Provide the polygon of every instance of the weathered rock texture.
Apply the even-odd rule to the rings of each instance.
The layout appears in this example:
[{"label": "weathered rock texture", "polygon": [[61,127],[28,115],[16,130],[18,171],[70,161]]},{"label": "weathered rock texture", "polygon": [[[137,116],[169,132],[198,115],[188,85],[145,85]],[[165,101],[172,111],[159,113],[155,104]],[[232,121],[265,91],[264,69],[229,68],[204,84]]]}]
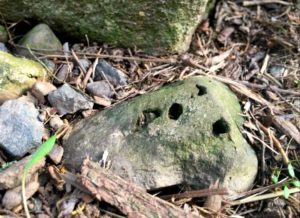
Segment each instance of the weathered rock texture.
[{"label": "weathered rock texture", "polygon": [[95,160],[100,160],[105,149],[109,152],[108,159],[112,160],[112,170],[120,176],[149,189],[157,188],[185,183],[201,187],[208,187],[210,183],[218,179],[232,190],[241,191],[250,187],[256,175],[257,169],[257,158],[251,147],[247,144],[241,134],[242,120],[240,114],[240,106],[236,97],[226,86],[214,80],[202,77],[196,77],[164,87],[160,90],[137,98],[119,105],[114,108],[102,112],[75,125],[73,132],[64,145],[65,149],[65,162],[69,167],[78,168],[84,158],[88,156]]},{"label": "weathered rock texture", "polygon": [[48,100],[52,106],[57,108],[59,114],[62,116],[69,113],[71,114],[76,112],[80,110],[89,109],[93,108],[93,103],[80,93],[76,91],[67,84],[63,84],[59,89],[53,91],[48,94]]},{"label": "weathered rock texture", "polygon": [[0,104],[6,100],[11,99],[17,98],[19,96],[25,91],[31,88],[36,81],[36,78],[46,76],[46,71],[40,63],[30,60],[26,60],[28,59],[14,57],[14,56],[5,52],[0,51]]},{"label": "weathered rock texture", "polygon": [[179,0],[145,0],[121,1],[117,0],[107,1],[91,0],[75,1],[71,0],[63,1],[56,1],[42,0],[38,2],[34,0],[13,0],[0,0],[0,11],[7,20],[16,21],[26,18],[32,18],[50,25],[54,30],[85,39],[86,34],[90,40],[95,40],[105,42],[114,45],[119,45],[127,47],[131,47],[136,46],[147,51],[164,52],[168,51],[175,52],[184,52],[188,47],[192,35],[200,20],[206,16],[209,5],[215,0],[195,0],[191,1]]},{"label": "weathered rock texture", "polygon": [[10,155],[16,157],[21,157],[34,148],[40,145],[42,141],[43,131],[43,123],[38,120],[38,111],[35,107],[33,103],[29,102],[26,99],[20,98],[19,99],[6,101],[0,108],[0,147],[6,152]]},{"label": "weathered rock texture", "polygon": [[19,41],[19,45],[23,46],[21,47],[16,47],[17,51],[18,54],[27,57],[32,58],[32,56],[30,52],[27,48],[29,48],[33,50],[37,49],[40,53],[45,53],[45,54],[53,52],[62,50],[62,45],[58,39],[49,27],[48,25],[44,24],[39,24],[33,28]]}]

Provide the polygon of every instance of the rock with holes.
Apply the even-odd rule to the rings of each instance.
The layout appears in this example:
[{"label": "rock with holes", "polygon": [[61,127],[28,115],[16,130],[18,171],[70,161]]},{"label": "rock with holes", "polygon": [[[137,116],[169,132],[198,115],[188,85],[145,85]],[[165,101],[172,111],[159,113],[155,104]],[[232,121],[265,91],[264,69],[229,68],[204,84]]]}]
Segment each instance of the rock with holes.
[{"label": "rock with holes", "polygon": [[96,115],[76,124],[71,134],[64,144],[65,150],[65,162],[68,167],[78,169],[84,158],[88,156],[95,161],[100,161],[104,151],[108,150],[108,159],[112,164],[112,169],[115,173],[128,180],[148,189],[153,189],[180,184],[186,184],[201,188],[207,187],[212,183],[218,180],[232,191],[243,191],[249,188],[254,180],[257,172],[257,158],[253,150],[247,143],[241,134],[242,118],[240,114],[240,106],[236,97],[224,84],[205,77],[195,77],[166,86],[155,92],[138,97],[115,107],[101,112]]}]

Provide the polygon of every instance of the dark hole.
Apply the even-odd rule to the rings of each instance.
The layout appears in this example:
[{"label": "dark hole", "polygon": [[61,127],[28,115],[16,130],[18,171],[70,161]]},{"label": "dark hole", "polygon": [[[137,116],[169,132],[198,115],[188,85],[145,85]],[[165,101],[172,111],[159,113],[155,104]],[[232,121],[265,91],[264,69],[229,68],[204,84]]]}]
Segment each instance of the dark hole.
[{"label": "dark hole", "polygon": [[140,116],[139,117],[137,122],[137,126],[144,127],[145,127],[150,123],[152,122],[157,118],[161,116],[161,110],[157,109],[153,109],[149,110],[144,110]]},{"label": "dark hole", "polygon": [[170,119],[178,120],[177,119],[179,118],[183,111],[183,109],[182,105],[178,104],[179,103],[175,103],[170,107],[169,112],[168,114]]},{"label": "dark hole", "polygon": [[198,96],[201,96],[207,94],[207,90],[206,87],[198,85],[195,86],[198,88]]},{"label": "dark hole", "polygon": [[228,123],[222,118],[220,119],[213,124],[213,133],[216,135],[225,134],[223,133],[228,133],[230,130]]}]

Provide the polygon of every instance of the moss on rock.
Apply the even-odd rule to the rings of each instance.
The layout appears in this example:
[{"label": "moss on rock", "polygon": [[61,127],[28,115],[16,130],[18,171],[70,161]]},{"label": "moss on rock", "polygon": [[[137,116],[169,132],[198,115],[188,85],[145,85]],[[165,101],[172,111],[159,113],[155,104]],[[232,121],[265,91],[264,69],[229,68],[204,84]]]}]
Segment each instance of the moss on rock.
[{"label": "moss on rock", "polygon": [[203,77],[195,77],[166,86],[155,92],[141,96],[110,109],[104,111],[89,119],[83,121],[76,125],[72,134],[65,144],[65,163],[77,169],[86,155],[95,160],[100,159],[104,150],[108,149],[114,172],[148,189],[157,188],[184,183],[200,187],[206,187],[218,179],[226,186],[235,191],[243,191],[251,186],[257,171],[257,160],[256,155],[244,139],[240,130],[243,121],[240,115],[240,106],[236,97],[226,86],[214,80]]},{"label": "moss on rock", "polygon": [[158,52],[162,53],[169,52],[183,52],[187,50],[193,33],[201,19],[207,15],[207,6],[215,0],[196,0],[192,1],[176,0],[156,0],[152,1],[148,0],[144,0],[122,1],[118,0],[106,1],[90,0],[76,1],[70,0],[62,1],[52,1],[42,0],[38,2],[31,0],[24,1],[20,0],[11,1],[9,0],[0,0],[0,10],[6,19],[14,21],[25,18],[31,18],[49,24],[55,31],[80,38],[85,41],[85,35],[91,40],[101,41],[113,45],[128,47],[132,47],[136,46],[148,52]]},{"label": "moss on rock", "polygon": [[23,58],[14,57],[14,56],[8,53],[0,51],[0,103],[4,102],[5,100],[17,98],[19,96],[25,91],[32,87],[36,80],[36,79],[41,77],[46,76],[46,71],[43,66],[38,63],[34,61]]}]

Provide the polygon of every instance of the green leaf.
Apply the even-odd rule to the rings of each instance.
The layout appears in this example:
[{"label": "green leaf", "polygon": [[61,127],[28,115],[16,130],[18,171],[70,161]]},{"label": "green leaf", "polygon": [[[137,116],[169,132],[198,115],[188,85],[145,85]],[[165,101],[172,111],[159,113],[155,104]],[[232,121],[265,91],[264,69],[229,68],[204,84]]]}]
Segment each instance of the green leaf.
[{"label": "green leaf", "polygon": [[291,177],[295,177],[295,174],[294,169],[291,163],[289,163],[288,166],[288,172]]},{"label": "green leaf", "polygon": [[285,185],[284,188],[283,192],[284,190],[284,198],[287,199],[289,198],[290,192],[289,188]]},{"label": "green leaf", "polygon": [[300,181],[298,180],[294,180],[290,182],[292,183],[291,184],[295,187],[300,188]]},{"label": "green leaf", "polygon": [[277,184],[279,179],[280,173],[281,173],[280,169],[275,169],[275,170],[271,178],[274,184]]},{"label": "green leaf", "polygon": [[274,184],[277,184],[278,182],[278,177],[274,175],[273,174],[271,178]]},{"label": "green leaf", "polygon": [[25,212],[27,218],[30,218],[30,215],[26,201],[26,189],[25,191],[26,180],[27,174],[30,168],[39,161],[47,155],[52,149],[55,143],[56,139],[56,135],[53,135],[44,142],[33,154],[31,158],[26,164],[23,171],[22,178],[22,195],[23,205]]},{"label": "green leaf", "polygon": [[24,170],[27,171],[36,163],[46,156],[52,149],[55,143],[56,139],[56,135],[53,135],[44,142],[33,154],[31,158],[26,164]]}]

